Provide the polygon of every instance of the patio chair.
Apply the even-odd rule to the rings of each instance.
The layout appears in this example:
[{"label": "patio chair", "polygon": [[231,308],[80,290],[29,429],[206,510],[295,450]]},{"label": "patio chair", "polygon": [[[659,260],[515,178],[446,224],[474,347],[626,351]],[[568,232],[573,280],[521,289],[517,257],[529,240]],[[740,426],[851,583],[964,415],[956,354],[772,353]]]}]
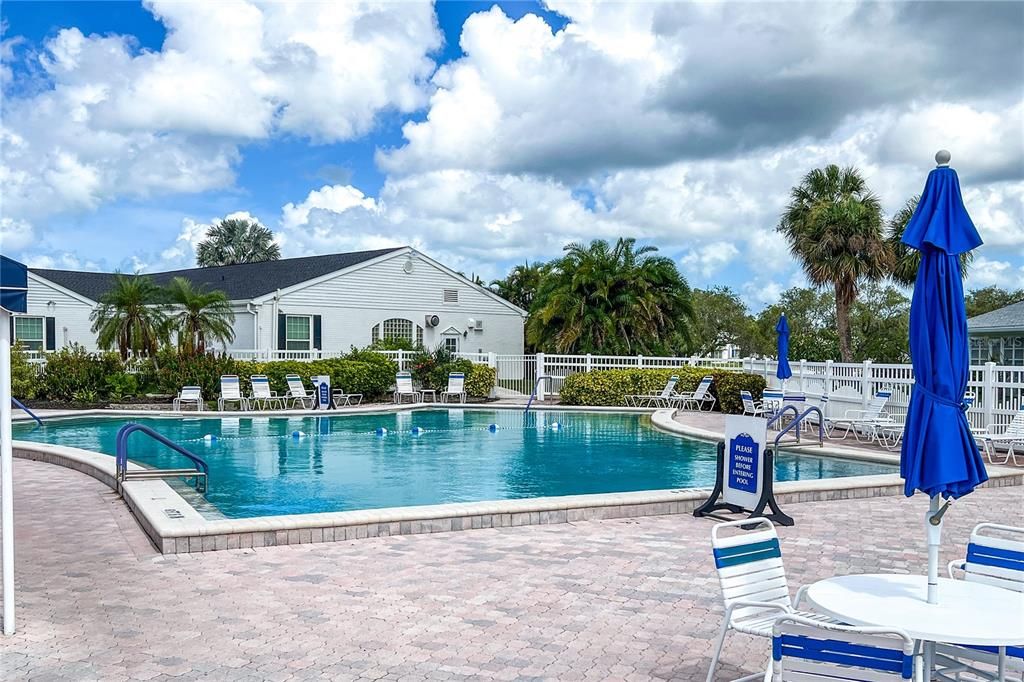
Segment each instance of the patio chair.
[{"label": "patio chair", "polygon": [[674,393],[675,387],[679,380],[679,376],[673,375],[667,382],[665,386],[660,393],[638,394],[628,395],[624,396],[626,406],[635,407],[666,407]]},{"label": "patio chair", "polygon": [[300,376],[296,374],[287,374],[286,379],[288,390],[284,397],[285,404],[290,404],[293,408],[297,403],[300,407],[311,410],[314,402],[314,396],[307,392]]},{"label": "patio chair", "polygon": [[222,375],[220,381],[221,392],[218,401],[218,411],[224,411],[227,405],[233,403],[237,404],[239,410],[247,410],[249,406],[247,398],[242,395],[239,377],[236,375]]},{"label": "patio chair", "polygon": [[776,619],[772,627],[772,654],[771,675],[764,678],[773,682],[837,682],[841,681],[862,682],[879,682],[890,679],[914,680],[914,642],[907,633],[894,629],[874,627],[854,627],[831,623],[825,623],[793,615],[783,615]]},{"label": "patio chair", "polygon": [[[964,580],[978,582],[1017,592],[1024,592],[1024,528],[992,523],[980,523],[972,529],[965,559],[949,562],[948,569],[951,578],[955,578],[961,573]],[[937,660],[945,676],[969,674],[969,679],[994,679],[994,672],[998,663],[998,653],[995,647],[941,644],[936,648]],[[1024,679],[1024,646],[1008,646],[1006,653],[1006,672],[1015,674]]]},{"label": "patio chair", "polygon": [[269,380],[266,375],[251,375],[250,380],[252,391],[252,395],[250,399],[250,406],[259,409],[270,409],[276,406],[282,409],[285,407],[284,397],[278,395],[276,391],[271,390]]},{"label": "patio chair", "polygon": [[885,414],[885,409],[892,394],[891,391],[879,391],[869,402],[867,409],[848,409],[842,418],[826,421],[826,428],[827,434],[830,438],[834,437],[835,431],[843,426],[847,427],[841,438],[845,439],[852,431],[856,440],[860,443],[860,431],[864,432],[869,442],[878,439],[878,428],[884,426],[891,426],[896,423]]},{"label": "patio chair", "polygon": [[347,393],[339,389],[332,392],[332,403],[335,408],[339,408],[347,406],[351,406],[360,405],[363,399],[363,394],[359,393]]},{"label": "patio chair", "polygon": [[[893,451],[900,448],[905,425],[905,420],[896,420],[890,419],[889,423],[883,423],[876,427],[876,433],[879,443],[887,449]],[[963,399],[963,404],[968,410],[973,405],[974,399],[973,394],[968,392]]]},{"label": "patio chair", "polygon": [[[1024,408],[1021,408],[1014,416],[1010,423],[1003,425],[989,425],[986,429],[973,432],[975,437],[983,443],[986,455],[990,463],[1004,465],[1012,461],[1015,467],[1019,465],[1015,450],[1016,446],[1024,447]],[[1005,457],[1000,462],[995,461],[996,446],[1004,444],[1008,449]]]},{"label": "patio chair", "polygon": [[702,378],[695,391],[688,393],[677,393],[670,397],[670,402],[678,405],[680,409],[694,409],[699,411],[703,410],[704,405],[708,405],[708,411],[712,410],[716,401],[715,397],[709,392],[713,382],[713,377],[709,375]]},{"label": "patio chair", "polygon": [[198,386],[184,386],[177,396],[172,400],[172,408],[176,411],[181,411],[184,405],[191,403],[195,405],[197,411],[203,411],[204,407],[204,403],[201,394],[201,388]]},{"label": "patio chair", "polygon": [[414,402],[421,402],[421,394],[414,389],[411,372],[405,371],[401,371],[396,374],[396,388],[394,394],[394,402],[400,404],[403,402],[405,397],[408,396],[412,398]]},{"label": "patio chair", "polygon": [[467,399],[467,395],[465,389],[465,375],[461,372],[450,372],[448,378],[448,384],[446,390],[441,393],[441,402],[447,402],[449,398],[458,398],[460,403],[465,403]]},{"label": "patio chair", "polygon": [[[718,523],[713,527],[711,536],[714,558],[721,588],[725,613],[721,629],[715,645],[712,662],[707,675],[707,682],[711,682],[718,664],[726,634],[730,630],[761,637],[771,637],[773,624],[778,616],[797,615],[815,622],[832,622],[827,616],[795,610],[803,596],[804,587],[799,590],[795,602],[791,601],[777,533],[771,521],[763,517]],[[755,530],[723,537],[719,535],[723,529],[739,529],[753,526]],[[762,673],[732,681],[739,682],[760,678]]]},{"label": "patio chair", "polygon": [[743,414],[747,416],[765,416],[765,409],[761,401],[755,401],[750,391],[745,390],[741,390],[740,395],[744,410]]}]

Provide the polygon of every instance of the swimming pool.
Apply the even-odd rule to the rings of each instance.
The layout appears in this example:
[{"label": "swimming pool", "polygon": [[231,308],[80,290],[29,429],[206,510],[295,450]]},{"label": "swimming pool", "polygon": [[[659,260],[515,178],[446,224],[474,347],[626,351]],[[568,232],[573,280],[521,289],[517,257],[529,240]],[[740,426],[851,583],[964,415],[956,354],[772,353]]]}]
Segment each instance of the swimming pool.
[{"label": "swimming pool", "polygon": [[[128,421],[146,424],[205,459],[211,468],[204,515],[239,518],[596,493],[711,487],[715,474],[715,445],[678,437],[652,429],[647,415],[629,414],[540,411],[524,416],[519,410],[433,409],[390,413],[316,417],[158,418],[121,419],[108,417],[50,421],[35,429],[25,424],[15,425],[15,439],[81,448],[113,455],[116,432]],[[782,453],[776,460],[776,480],[783,481],[894,473],[897,467],[883,464]],[[130,458],[138,463],[165,468],[183,466],[183,458],[142,435],[130,438]]]}]

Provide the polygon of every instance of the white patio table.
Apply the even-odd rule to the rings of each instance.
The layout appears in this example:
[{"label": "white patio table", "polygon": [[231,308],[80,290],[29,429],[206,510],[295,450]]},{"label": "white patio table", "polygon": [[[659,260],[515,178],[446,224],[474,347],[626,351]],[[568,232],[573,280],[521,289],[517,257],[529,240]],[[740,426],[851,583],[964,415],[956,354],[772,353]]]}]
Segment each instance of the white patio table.
[{"label": "white patio table", "polygon": [[813,584],[806,589],[806,598],[825,614],[849,624],[899,628],[923,644],[925,670],[932,674],[935,642],[999,647],[998,680],[1005,680],[1005,647],[1024,645],[1024,594],[982,583],[939,578],[939,604],[927,604],[927,577],[917,575],[868,574],[833,577]]}]

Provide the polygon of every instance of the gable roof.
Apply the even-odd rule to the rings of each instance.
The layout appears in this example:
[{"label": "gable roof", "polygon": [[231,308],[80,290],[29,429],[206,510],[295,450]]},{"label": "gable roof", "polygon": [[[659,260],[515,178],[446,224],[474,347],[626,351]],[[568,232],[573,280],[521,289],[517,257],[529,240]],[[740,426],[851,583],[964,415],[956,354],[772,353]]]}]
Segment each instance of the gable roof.
[{"label": "gable roof", "polygon": [[1024,332],[1024,300],[968,319],[969,331],[978,332],[1019,331]]},{"label": "gable roof", "polygon": [[[407,247],[292,258],[263,262],[188,269],[156,273],[142,273],[153,279],[156,284],[165,286],[175,277],[184,277],[197,286],[223,291],[230,300],[247,300],[360,264]],[[30,268],[30,272],[89,299],[95,301],[112,288],[115,274],[109,273]]]}]

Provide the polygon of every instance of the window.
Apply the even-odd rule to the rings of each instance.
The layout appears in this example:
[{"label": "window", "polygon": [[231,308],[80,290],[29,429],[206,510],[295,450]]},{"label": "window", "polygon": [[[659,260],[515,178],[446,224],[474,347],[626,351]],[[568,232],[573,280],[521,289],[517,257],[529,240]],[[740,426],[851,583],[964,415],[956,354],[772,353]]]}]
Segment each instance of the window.
[{"label": "window", "polygon": [[458,303],[458,289],[443,289],[443,303]]},{"label": "window", "polygon": [[286,316],[285,323],[286,332],[285,337],[286,342],[285,347],[286,350],[310,350],[311,332],[311,318],[308,316],[292,316]]},{"label": "window", "polygon": [[19,316],[14,318],[14,340],[20,342],[26,350],[39,351],[44,349],[44,322],[42,317],[25,317]]},{"label": "window", "polygon": [[459,341],[458,337],[452,336],[445,336],[443,339],[444,348],[448,351],[452,353],[457,353],[459,350]]},{"label": "window", "polygon": [[414,323],[410,320],[399,318],[392,318],[373,326],[371,330],[371,342],[375,343],[380,340],[385,339],[401,339],[408,340],[412,343],[418,346],[422,346],[423,342],[423,327]]}]

